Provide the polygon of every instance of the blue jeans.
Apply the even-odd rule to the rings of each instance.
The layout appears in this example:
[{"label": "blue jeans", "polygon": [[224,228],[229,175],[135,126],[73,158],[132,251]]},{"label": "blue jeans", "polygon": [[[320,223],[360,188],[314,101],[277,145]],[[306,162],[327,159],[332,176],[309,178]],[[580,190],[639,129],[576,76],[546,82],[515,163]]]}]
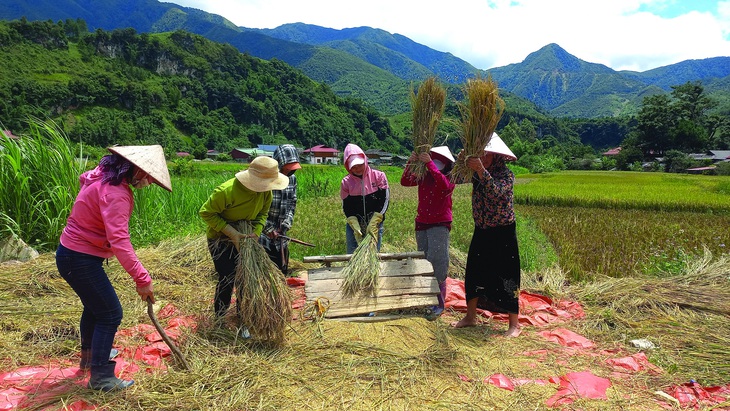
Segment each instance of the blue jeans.
[{"label": "blue jeans", "polygon": [[[347,254],[352,254],[357,247],[358,243],[355,237],[353,229],[346,223],[346,244]],[[382,221],[379,226],[377,248],[377,250],[380,251],[382,240],[383,231],[384,229]]]},{"label": "blue jeans", "polygon": [[109,361],[109,354],[112,347],[115,335],[123,317],[122,306],[114,289],[102,266],[103,258],[71,250],[59,244],[56,254],[56,263],[59,273],[75,292],[83,304],[83,310],[80,321],[81,349],[91,349],[91,366],[106,365]]}]

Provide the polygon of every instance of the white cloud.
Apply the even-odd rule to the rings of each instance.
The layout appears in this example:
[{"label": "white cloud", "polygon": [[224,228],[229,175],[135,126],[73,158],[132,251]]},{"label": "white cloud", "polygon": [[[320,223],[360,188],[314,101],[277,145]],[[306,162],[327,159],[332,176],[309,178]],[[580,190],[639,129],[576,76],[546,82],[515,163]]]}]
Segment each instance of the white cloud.
[{"label": "white cloud", "polygon": [[667,19],[643,10],[659,10],[672,5],[673,0],[457,0],[449,2],[430,0],[370,0],[362,3],[343,0],[181,0],[176,3],[221,15],[240,26],[255,28],[273,28],[282,24],[299,22],[337,29],[366,26],[404,35],[419,43],[440,51],[449,52],[479,68],[486,69],[521,62],[528,54],[554,42],[582,60],[603,64],[617,70],[627,69],[641,71],[685,60],[730,55],[730,0],[718,1],[714,12],[691,12]]}]

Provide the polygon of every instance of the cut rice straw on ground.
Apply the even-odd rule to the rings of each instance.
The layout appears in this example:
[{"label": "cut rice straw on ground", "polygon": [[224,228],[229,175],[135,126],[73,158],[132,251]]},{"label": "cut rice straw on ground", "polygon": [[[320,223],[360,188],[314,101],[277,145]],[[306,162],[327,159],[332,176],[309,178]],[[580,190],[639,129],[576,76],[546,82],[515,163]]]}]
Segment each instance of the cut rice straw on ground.
[{"label": "cut rice straw on ground", "polygon": [[377,296],[379,282],[380,268],[380,262],[378,256],[377,243],[377,239],[368,232],[353,253],[348,263],[344,268],[342,273],[344,278],[341,289],[343,296],[348,297],[352,297],[359,294]]},{"label": "cut rice straw on ground", "polygon": [[586,307],[589,314],[581,333],[592,339],[621,341],[628,339],[649,338],[664,355],[655,354],[652,358],[657,366],[680,373],[692,373],[692,378],[707,384],[725,384],[730,376],[730,367],[726,362],[716,360],[726,354],[730,339],[727,332],[730,328],[730,258],[723,256],[714,260],[706,249],[704,257],[689,265],[685,274],[662,278],[648,277],[605,278],[571,287],[570,293],[581,301],[589,301]]},{"label": "cut rice straw on ground", "polygon": [[470,79],[465,86],[466,103],[460,105],[462,120],[460,139],[464,148],[463,154],[458,157],[452,171],[452,180],[457,181],[471,181],[473,171],[466,164],[467,159],[473,157],[482,157],[484,149],[489,142],[500,120],[505,108],[505,103],[499,96],[497,84],[490,77],[486,79],[478,78]]},{"label": "cut rice straw on ground", "polygon": [[[278,346],[237,338],[237,334],[213,321],[212,300],[217,278],[203,236],[165,241],[158,246],[138,249],[138,254],[155,279],[156,298],[174,304],[183,315],[195,317],[198,327],[183,331],[184,340],[180,345],[193,371],[151,370],[134,359],[142,368],[131,376],[136,384],[119,394],[109,395],[79,387],[63,393],[28,393],[28,399],[49,398],[55,405],[31,407],[27,409],[61,409],[80,399],[97,409],[178,411],[199,410],[410,410],[463,409],[558,410],[545,403],[558,390],[555,384],[526,383],[510,391],[484,382],[489,376],[499,373],[514,379],[545,380],[571,372],[588,370],[613,382],[605,400],[579,399],[561,409],[646,411],[665,410],[653,393],[693,379],[705,387],[729,383],[727,348],[730,341],[730,316],[716,313],[727,296],[730,267],[730,256],[689,267],[686,274],[667,278],[649,277],[630,283],[611,278],[585,283],[566,283],[558,267],[548,272],[523,273],[524,287],[538,293],[547,287],[557,295],[571,296],[585,306],[587,317],[556,325],[572,330],[594,341],[597,346],[588,356],[540,337],[541,327],[525,327],[520,338],[500,338],[506,324],[491,320],[481,326],[456,329],[447,325],[462,316],[449,311],[433,322],[416,316],[375,323],[339,321],[293,321],[285,344]],[[60,361],[67,366],[78,364],[80,345],[77,326],[83,307],[74,292],[57,273],[53,253],[45,253],[32,262],[0,265],[0,370],[13,371],[25,366],[47,366]],[[105,267],[125,309],[121,329],[131,329],[149,321],[128,274],[114,258]],[[660,375],[642,371],[619,376],[604,360],[637,352],[628,342],[636,338],[649,338],[657,348],[645,351],[651,362],[665,370]],[[697,286],[697,295],[711,295],[714,287],[720,299],[707,305],[712,310],[687,308],[688,293],[682,299],[671,283]],[[652,299],[641,283],[656,289],[665,288],[663,299],[672,294],[675,304],[647,305]],[[115,346],[132,350],[149,345],[143,334],[130,340],[117,338]],[[704,409],[718,409],[719,405],[707,405]],[[164,281],[153,273],[165,274]],[[61,384],[73,384],[74,377]]]},{"label": "cut rice straw on ground", "polygon": [[[413,115],[413,140],[414,152],[417,154],[428,152],[433,146],[438,126],[443,115],[445,106],[446,92],[443,86],[439,85],[435,77],[429,77],[419,88],[417,94],[412,89],[411,96],[411,103]],[[408,164],[409,171],[420,181],[426,173],[426,168],[424,163],[420,161],[416,161]]]},{"label": "cut rice straw on ground", "polygon": [[[285,333],[290,324],[292,317],[292,296],[280,270],[270,259],[265,251],[258,242],[258,238],[246,238],[240,243],[239,258],[235,280],[237,302],[240,306],[239,319],[239,326],[248,327],[254,337],[276,344],[282,343],[285,339]],[[239,231],[244,234],[250,234],[254,231],[248,222],[238,224]]]}]

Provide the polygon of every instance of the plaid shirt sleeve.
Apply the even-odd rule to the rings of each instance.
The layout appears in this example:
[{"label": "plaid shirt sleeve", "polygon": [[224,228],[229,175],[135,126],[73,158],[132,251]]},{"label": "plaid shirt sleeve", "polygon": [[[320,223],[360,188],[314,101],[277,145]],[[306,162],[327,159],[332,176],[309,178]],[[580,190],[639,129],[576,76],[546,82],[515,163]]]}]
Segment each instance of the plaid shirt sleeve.
[{"label": "plaid shirt sleeve", "polygon": [[296,192],[297,186],[296,176],[292,175],[290,178],[290,184],[282,192],[279,220],[282,233],[284,234],[292,227],[293,223],[297,200]]},{"label": "plaid shirt sleeve", "polygon": [[[296,178],[293,174],[290,178],[290,184],[284,190],[272,190],[272,202],[264,229],[263,234],[269,233],[277,229],[283,235],[292,227],[297,202],[296,191],[297,185]],[[265,235],[260,235],[260,244],[265,247],[271,249],[272,242],[276,249],[279,249],[279,241],[272,241]]]}]

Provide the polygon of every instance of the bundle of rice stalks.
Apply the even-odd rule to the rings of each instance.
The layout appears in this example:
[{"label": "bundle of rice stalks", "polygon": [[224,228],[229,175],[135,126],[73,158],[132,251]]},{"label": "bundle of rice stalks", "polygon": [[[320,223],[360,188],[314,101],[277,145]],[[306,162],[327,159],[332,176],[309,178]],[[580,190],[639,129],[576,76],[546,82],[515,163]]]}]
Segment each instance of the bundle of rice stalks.
[{"label": "bundle of rice stalks", "polygon": [[464,148],[464,154],[458,157],[452,171],[452,181],[470,181],[474,172],[466,164],[467,159],[473,157],[482,157],[484,149],[489,142],[500,120],[505,108],[505,103],[499,96],[497,84],[489,76],[486,80],[478,77],[467,81],[464,90],[468,102],[459,106],[462,118],[460,139]]},{"label": "bundle of rice stalks", "polygon": [[[413,114],[413,137],[414,153],[419,154],[429,151],[433,145],[437,129],[444,112],[446,92],[444,87],[438,84],[435,77],[429,77],[421,86],[416,94],[415,90],[411,90],[411,103]],[[419,182],[427,171],[424,162],[416,161],[408,165],[409,170]]]},{"label": "bundle of rice stalks", "polygon": [[377,243],[377,238],[373,237],[370,233],[367,233],[353,253],[350,260],[344,268],[342,273],[344,278],[341,288],[344,297],[352,297],[361,293],[367,295],[377,295],[379,283],[380,263],[378,256]]},{"label": "bundle of rice stalks", "polygon": [[[258,238],[246,238],[240,243],[239,258],[235,280],[237,303],[240,308],[238,319],[240,327],[247,327],[258,338],[276,344],[283,342],[285,338],[285,330],[290,324],[292,317],[292,295],[279,268],[272,262],[263,248],[258,242]],[[250,234],[254,232],[249,222],[242,222],[236,227],[242,234]]]}]

